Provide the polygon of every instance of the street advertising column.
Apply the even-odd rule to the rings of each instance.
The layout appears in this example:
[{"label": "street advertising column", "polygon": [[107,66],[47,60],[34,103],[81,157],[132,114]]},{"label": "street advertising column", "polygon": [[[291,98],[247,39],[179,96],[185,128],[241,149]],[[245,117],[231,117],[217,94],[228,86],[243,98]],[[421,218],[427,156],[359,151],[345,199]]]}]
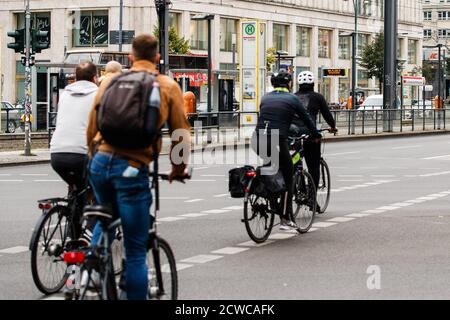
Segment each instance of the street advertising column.
[{"label": "street advertising column", "polygon": [[241,125],[244,129],[245,136],[250,136],[253,129],[257,122],[257,113],[259,110],[259,106],[261,99],[265,92],[266,58],[266,34],[265,25],[256,20],[241,20],[240,28],[241,34],[241,44],[240,57],[241,67],[240,72],[242,100],[241,101]]}]

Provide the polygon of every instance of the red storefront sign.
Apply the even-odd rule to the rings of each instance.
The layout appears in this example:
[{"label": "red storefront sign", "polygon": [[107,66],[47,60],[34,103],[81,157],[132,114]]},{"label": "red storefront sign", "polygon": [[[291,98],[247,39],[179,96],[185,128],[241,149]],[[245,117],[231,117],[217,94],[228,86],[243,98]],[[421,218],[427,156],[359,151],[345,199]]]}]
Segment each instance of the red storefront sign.
[{"label": "red storefront sign", "polygon": [[191,73],[187,72],[189,73],[173,73],[173,77],[178,80],[181,78],[189,78],[189,85],[193,87],[200,87],[204,85],[207,85],[208,82],[208,78],[207,73],[194,73],[196,72]]}]

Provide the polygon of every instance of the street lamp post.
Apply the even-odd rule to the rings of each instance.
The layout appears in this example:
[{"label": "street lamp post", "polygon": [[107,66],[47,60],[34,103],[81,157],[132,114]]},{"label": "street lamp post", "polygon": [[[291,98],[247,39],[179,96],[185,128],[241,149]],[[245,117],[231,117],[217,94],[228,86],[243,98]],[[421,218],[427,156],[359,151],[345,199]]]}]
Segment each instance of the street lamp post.
[{"label": "street lamp post", "polygon": [[161,60],[160,61],[160,74],[167,74],[169,70],[169,11],[169,7],[171,4],[171,0],[155,0],[155,6],[158,14],[159,26],[159,39]]},{"label": "street lamp post", "polygon": [[120,0],[119,7],[120,5],[119,12],[119,52],[122,52],[123,40],[123,0]]},{"label": "street lamp post", "polygon": [[208,24],[208,78],[207,101],[207,111],[208,115],[207,118],[207,143],[212,143],[211,127],[210,129],[211,123],[212,101],[212,42],[211,22],[214,18],[214,14],[206,14],[204,15],[195,15],[191,20],[197,21],[201,21],[206,20]]},{"label": "street lamp post", "polygon": [[31,22],[30,1],[28,0],[26,2],[25,17],[25,29],[26,27],[25,36],[25,117],[24,121],[25,131],[25,147],[24,156],[31,156],[31,142],[30,125],[31,103],[31,70],[30,59],[31,61],[30,43],[31,33],[30,35]]}]

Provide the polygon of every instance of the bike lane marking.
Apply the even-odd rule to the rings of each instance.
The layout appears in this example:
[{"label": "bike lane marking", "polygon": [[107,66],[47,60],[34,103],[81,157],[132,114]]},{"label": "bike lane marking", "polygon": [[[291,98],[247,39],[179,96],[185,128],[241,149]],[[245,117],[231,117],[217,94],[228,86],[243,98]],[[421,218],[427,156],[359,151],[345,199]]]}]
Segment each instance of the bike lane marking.
[{"label": "bike lane marking", "polygon": [[29,251],[29,248],[24,246],[16,246],[14,247],[8,248],[0,250],[0,254],[16,254],[25,252]]}]

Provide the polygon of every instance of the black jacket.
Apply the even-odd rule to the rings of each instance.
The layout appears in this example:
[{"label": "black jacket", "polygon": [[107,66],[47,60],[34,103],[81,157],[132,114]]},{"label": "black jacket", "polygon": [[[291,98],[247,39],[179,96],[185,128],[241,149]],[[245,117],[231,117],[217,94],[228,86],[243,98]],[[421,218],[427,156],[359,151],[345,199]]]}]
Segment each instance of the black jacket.
[{"label": "black jacket", "polygon": [[[328,124],[332,128],[336,128],[336,123],[334,118],[332,114],[324,97],[319,93],[314,92],[313,86],[309,86],[305,85],[300,87],[300,90],[295,95],[300,99],[310,115],[315,124],[317,121],[317,116],[320,112],[323,118]],[[304,130],[309,129],[300,119],[295,119],[294,123],[298,126]]]},{"label": "black jacket", "polygon": [[297,117],[302,120],[304,124],[310,131],[313,136],[316,137],[320,136],[313,121],[299,99],[299,98],[292,94],[285,92],[274,91],[264,96],[261,102],[259,119],[258,117],[257,131],[268,129],[268,135],[270,131],[278,129],[280,137],[289,137],[289,129],[295,117]]}]

